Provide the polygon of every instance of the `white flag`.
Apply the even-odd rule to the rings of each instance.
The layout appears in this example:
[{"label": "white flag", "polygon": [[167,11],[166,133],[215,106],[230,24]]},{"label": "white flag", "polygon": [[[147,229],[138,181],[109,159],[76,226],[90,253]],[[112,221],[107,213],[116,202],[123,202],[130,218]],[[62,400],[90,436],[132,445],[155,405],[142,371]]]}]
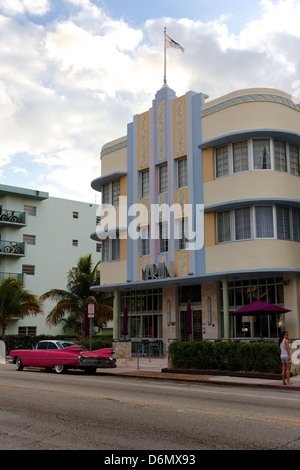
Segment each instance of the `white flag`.
[{"label": "white flag", "polygon": [[166,34],[165,35],[166,39],[166,43],[167,47],[169,47],[179,49],[183,52],[186,50],[179,44],[172,39]]}]

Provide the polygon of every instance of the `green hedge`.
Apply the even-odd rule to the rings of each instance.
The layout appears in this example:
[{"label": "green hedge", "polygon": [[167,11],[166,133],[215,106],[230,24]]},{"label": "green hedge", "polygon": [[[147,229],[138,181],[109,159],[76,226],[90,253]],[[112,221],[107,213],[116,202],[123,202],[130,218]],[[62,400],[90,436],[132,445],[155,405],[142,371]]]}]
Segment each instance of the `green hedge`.
[{"label": "green hedge", "polygon": [[214,370],[236,372],[253,372],[277,374],[281,373],[281,363],[277,343],[269,342],[271,343],[256,342],[240,343],[232,341],[221,341],[213,342],[205,341],[187,342],[174,342],[170,344],[168,352],[172,369],[183,369]]},{"label": "green hedge", "polygon": [[[89,350],[90,344],[90,340],[86,338],[79,339],[78,337],[70,336],[49,336],[43,335],[37,336],[15,335],[6,335],[5,341],[6,349],[6,355],[9,355],[10,351],[16,349],[31,349],[35,347],[39,341],[44,340],[62,340],[71,341],[77,344],[81,344]],[[106,337],[102,337],[92,338],[92,350],[100,349],[108,347],[112,347],[112,340]]]}]

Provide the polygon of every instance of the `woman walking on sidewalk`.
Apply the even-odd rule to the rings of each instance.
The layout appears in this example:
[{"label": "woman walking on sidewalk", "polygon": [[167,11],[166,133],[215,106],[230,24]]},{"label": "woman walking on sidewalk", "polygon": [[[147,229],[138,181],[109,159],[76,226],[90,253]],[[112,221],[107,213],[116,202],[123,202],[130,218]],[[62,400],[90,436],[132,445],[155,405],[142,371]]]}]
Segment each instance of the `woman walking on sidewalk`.
[{"label": "woman walking on sidewalk", "polygon": [[286,331],[281,333],[279,340],[279,344],[278,348],[282,363],[282,380],[283,385],[295,385],[292,383],[290,383],[290,379],[291,359],[291,355],[289,346],[288,335],[288,331],[287,333]]}]

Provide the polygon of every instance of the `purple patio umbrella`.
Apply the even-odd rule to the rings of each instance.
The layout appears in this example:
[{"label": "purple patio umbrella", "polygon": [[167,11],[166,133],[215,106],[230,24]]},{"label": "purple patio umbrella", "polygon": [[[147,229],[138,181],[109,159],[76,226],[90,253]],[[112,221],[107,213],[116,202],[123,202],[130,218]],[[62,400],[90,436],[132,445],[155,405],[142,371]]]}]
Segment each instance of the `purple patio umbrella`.
[{"label": "purple patio umbrella", "polygon": [[128,335],[128,310],[126,306],[125,305],[123,316],[123,324],[121,334],[125,336]]},{"label": "purple patio umbrella", "polygon": [[192,332],[192,315],[190,302],[187,303],[186,320],[186,332],[187,334],[191,334]]},{"label": "purple patio umbrella", "polygon": [[271,304],[258,300],[257,300],[233,312],[230,312],[229,315],[232,316],[244,315],[249,316],[261,315],[280,314],[286,313],[292,311],[279,306],[278,306]]}]

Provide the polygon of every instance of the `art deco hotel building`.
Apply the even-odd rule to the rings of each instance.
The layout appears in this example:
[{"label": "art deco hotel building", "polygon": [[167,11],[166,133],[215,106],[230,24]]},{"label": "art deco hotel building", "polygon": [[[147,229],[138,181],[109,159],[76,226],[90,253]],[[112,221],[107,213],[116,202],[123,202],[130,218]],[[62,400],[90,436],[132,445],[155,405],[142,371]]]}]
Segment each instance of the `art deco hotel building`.
[{"label": "art deco hotel building", "polygon": [[[101,154],[101,176],[90,183],[95,190],[102,192],[102,203],[111,208],[111,216],[103,209],[99,226],[91,238],[102,242],[101,285],[95,289],[114,292],[114,341],[129,339],[134,353],[134,343],[148,338],[159,340],[165,352],[171,340],[256,339],[275,340],[282,328],[287,328],[291,338],[300,338],[300,106],[290,95],[276,89],[251,89],[235,91],[212,101],[203,93],[189,92],[179,97],[166,84],[156,94],[150,109],[134,117],[127,127],[127,135],[103,146]],[[274,315],[230,316],[231,312],[258,299],[291,310],[283,316]],[[186,314],[188,301],[192,311],[192,334],[186,333]],[[124,308],[128,310],[128,335],[122,334]]]}]

